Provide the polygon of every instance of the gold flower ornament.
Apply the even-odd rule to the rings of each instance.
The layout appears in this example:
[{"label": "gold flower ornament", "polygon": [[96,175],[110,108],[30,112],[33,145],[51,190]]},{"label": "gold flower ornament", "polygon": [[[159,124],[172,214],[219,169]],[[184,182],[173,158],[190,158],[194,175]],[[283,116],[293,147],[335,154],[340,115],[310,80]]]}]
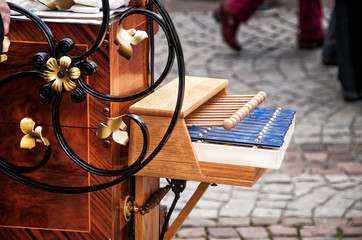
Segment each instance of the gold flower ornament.
[{"label": "gold flower ornament", "polygon": [[46,146],[49,146],[50,144],[48,139],[42,136],[42,127],[38,126],[37,126],[34,131],[35,123],[31,118],[23,118],[20,123],[20,127],[22,132],[27,135],[25,135],[21,140],[20,145],[21,148],[30,149],[34,148],[36,145],[36,143],[42,143]]},{"label": "gold flower ornament", "polygon": [[44,70],[44,79],[48,82],[52,82],[51,86],[55,91],[60,92],[64,89],[68,91],[74,90],[76,87],[76,83],[72,80],[75,80],[79,78],[81,74],[79,68],[75,67],[69,68],[72,62],[71,58],[67,56],[64,56],[59,59],[59,65],[55,58],[51,58],[47,61],[46,65],[49,70]]},{"label": "gold flower ornament", "polygon": [[122,117],[117,117],[115,118],[106,118],[106,124],[100,123],[96,134],[98,138],[103,139],[109,137],[112,133],[112,137],[115,142],[124,146],[127,144],[129,139],[127,131],[127,125],[123,122]]},{"label": "gold flower ornament", "polygon": [[[2,53],[4,53],[8,52],[10,45],[10,41],[7,36],[5,36],[3,42]],[[3,54],[0,54],[0,63],[1,63],[7,60],[8,59],[7,55]]]}]

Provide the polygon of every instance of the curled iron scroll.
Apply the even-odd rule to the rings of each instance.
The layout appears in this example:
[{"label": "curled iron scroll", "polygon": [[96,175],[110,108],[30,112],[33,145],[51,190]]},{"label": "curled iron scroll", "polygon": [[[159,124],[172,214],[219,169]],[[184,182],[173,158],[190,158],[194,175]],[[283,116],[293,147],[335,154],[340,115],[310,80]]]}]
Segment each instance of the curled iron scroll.
[{"label": "curled iron scroll", "polygon": [[[169,138],[177,122],[182,106],[185,84],[185,74],[183,54],[180,42],[174,26],[168,13],[158,0],[151,0],[159,14],[151,11],[143,9],[129,8],[121,17],[119,24],[127,17],[134,14],[140,14],[145,16],[158,23],[164,32],[168,42],[169,52],[167,62],[165,68],[157,81],[153,83],[146,89],[136,94],[128,96],[113,96],[99,92],[91,88],[83,81],[81,76],[76,80],[79,85],[73,91],[72,96],[72,100],[77,103],[85,99],[85,94],[91,95],[99,99],[114,102],[125,102],[138,99],[151,92],[163,82],[170,70],[176,55],[178,70],[179,82],[176,106],[169,125],[163,137],[154,150],[146,158],[146,154],[148,150],[149,138],[147,127],[141,118],[133,114],[127,114],[123,116],[135,122],[142,132],[143,140],[143,145],[142,150],[137,160],[131,165],[124,169],[114,170],[100,169],[87,163],[76,155],[64,138],[59,121],[59,111],[64,90],[57,88],[58,92],[54,91],[49,83],[44,85],[40,91],[40,95],[45,99],[55,98],[54,100],[52,113],[53,129],[58,142],[62,149],[71,160],[80,167],[93,174],[104,176],[109,176],[116,177],[111,181],[99,185],[73,187],[49,185],[49,184],[37,181],[21,174],[35,171],[42,167],[49,161],[51,153],[51,146],[45,146],[45,153],[42,161],[36,165],[31,167],[20,167],[12,164],[0,156],[0,171],[6,174],[12,178],[24,184],[41,190],[58,193],[71,194],[91,192],[101,190],[110,187],[123,181],[131,177],[147,165],[161,150]],[[25,16],[35,23],[42,32],[48,42],[51,56],[41,53],[36,54],[33,60],[34,65],[40,72],[34,71],[17,73],[0,81],[0,90],[5,84],[10,84],[13,80],[27,76],[32,76],[40,78],[44,78],[43,70],[46,69],[46,64],[49,59],[66,56],[66,52],[70,50],[72,45],[72,39],[64,39],[57,44],[50,29],[41,19],[31,12],[15,4],[9,3],[11,9]],[[96,63],[84,60],[88,57],[91,56],[100,45],[104,39],[109,26],[109,5],[108,0],[102,0],[103,16],[101,29],[91,48],[80,56],[71,58],[71,62],[68,67],[78,67],[84,69],[84,65],[90,65],[90,71],[82,73],[89,75],[95,72],[91,68],[96,68]],[[60,78],[62,74],[59,73]]]}]

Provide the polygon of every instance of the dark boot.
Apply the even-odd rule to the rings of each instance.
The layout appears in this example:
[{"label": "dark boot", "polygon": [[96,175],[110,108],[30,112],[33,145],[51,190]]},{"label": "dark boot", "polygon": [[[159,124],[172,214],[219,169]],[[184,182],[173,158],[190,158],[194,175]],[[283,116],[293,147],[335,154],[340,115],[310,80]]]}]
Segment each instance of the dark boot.
[{"label": "dark boot", "polygon": [[237,51],[241,51],[242,47],[238,41],[237,42],[236,35],[237,31],[240,24],[240,22],[228,8],[225,4],[221,4],[219,9],[219,13],[218,15],[220,22],[221,20],[222,34],[223,38],[226,43],[233,49]]}]

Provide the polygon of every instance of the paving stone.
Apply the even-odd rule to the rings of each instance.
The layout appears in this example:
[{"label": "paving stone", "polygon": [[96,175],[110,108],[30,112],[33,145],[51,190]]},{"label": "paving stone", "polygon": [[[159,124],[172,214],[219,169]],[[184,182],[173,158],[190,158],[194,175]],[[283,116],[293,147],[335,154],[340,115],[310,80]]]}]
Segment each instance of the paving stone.
[{"label": "paving stone", "polygon": [[273,240],[295,240],[298,238],[296,237],[273,237]]},{"label": "paving stone", "polygon": [[300,234],[303,240],[304,239],[308,237],[332,237],[337,235],[337,228],[332,227],[328,227],[322,226],[324,227],[319,226],[316,226],[312,227],[306,227],[300,230]]},{"label": "paving stone", "polygon": [[240,238],[208,238],[211,240],[240,240]]},{"label": "paving stone", "polygon": [[273,226],[269,226],[268,228],[271,233],[274,239],[274,236],[297,236],[297,228],[293,227],[287,227],[279,225],[271,225]]},{"label": "paving stone", "polygon": [[294,177],[293,176],[293,181],[302,182],[324,182],[324,178],[322,176],[306,174],[302,174],[298,175]]},{"label": "paving stone", "polygon": [[234,218],[228,217],[230,218],[219,217],[217,223],[218,226],[225,227],[234,227],[249,226],[250,222],[250,219],[248,218]]},{"label": "paving stone", "polygon": [[316,144],[301,144],[300,146],[302,150],[302,151],[307,152],[323,152],[327,150],[327,149],[325,144],[318,143]]},{"label": "paving stone", "polygon": [[356,201],[360,199],[361,198],[362,186],[362,185],[358,185],[358,186],[344,190],[340,195],[343,198],[348,199]]},{"label": "paving stone", "polygon": [[218,217],[218,210],[210,209],[196,209],[196,208],[192,210],[189,216],[189,218],[203,218],[214,219]]},{"label": "paving stone", "polygon": [[303,210],[286,210],[283,215],[285,216],[283,217],[290,217],[307,218],[311,218],[313,214],[312,215],[312,210],[310,209],[307,209]]},{"label": "paving stone", "polygon": [[308,194],[312,189],[317,188],[323,186],[324,186],[328,183],[322,182],[298,182],[295,184],[294,193],[296,197],[298,197],[302,195]]},{"label": "paving stone", "polygon": [[290,194],[276,194],[266,193],[262,193],[259,195],[259,199],[275,201],[285,201],[293,199],[293,196]]},{"label": "paving stone", "polygon": [[352,151],[357,152],[362,152],[362,144],[356,144],[352,146]]},{"label": "paving stone", "polygon": [[353,209],[351,210],[347,213],[345,217],[348,218],[362,217],[362,210],[359,210]]},{"label": "paving stone", "polygon": [[333,184],[333,188],[339,190],[344,190],[349,188],[354,187],[358,184],[354,182],[344,182],[346,183],[341,183]]},{"label": "paving stone", "polygon": [[322,187],[314,189],[309,193],[311,194],[304,195],[297,199],[297,200],[292,202],[288,204],[288,210],[296,210],[301,211],[310,210],[322,203],[324,202],[330,197],[335,194],[335,191],[327,187]]},{"label": "paving stone", "polygon": [[355,162],[343,162],[338,164],[338,167],[342,168],[347,174],[357,175],[358,174],[362,174],[362,164]]},{"label": "paving stone", "polygon": [[215,209],[215,210],[219,209],[222,205],[224,203],[220,202],[207,200],[200,199],[200,200],[195,207],[197,208],[206,209]]},{"label": "paving stone", "polygon": [[282,225],[285,226],[297,227],[308,226],[312,225],[312,218],[284,218],[282,221]]},{"label": "paving stone", "polygon": [[270,183],[290,183],[292,180],[291,176],[286,174],[282,174],[272,173],[269,172],[263,176],[263,182]]},{"label": "paving stone", "polygon": [[[290,163],[290,162],[292,163],[302,161],[302,154],[298,151],[295,150],[295,151],[287,151],[284,156],[283,163],[283,164],[286,163]],[[289,146],[288,149],[289,150]]]},{"label": "paving stone", "polygon": [[304,156],[305,160],[309,162],[326,162],[328,158],[328,153],[326,152],[313,152],[311,153],[305,153]]},{"label": "paving stone", "polygon": [[343,152],[339,153],[331,153],[329,159],[331,160],[329,161],[336,162],[345,162],[354,161],[354,159],[350,152]]},{"label": "paving stone", "polygon": [[206,235],[205,229],[203,228],[181,228],[177,233],[177,237],[182,238],[188,238],[186,239],[192,238],[196,238],[205,237]]},{"label": "paving stone", "polygon": [[333,165],[329,163],[316,163],[314,162],[309,165],[309,166],[311,174],[318,175],[323,175],[340,174],[342,173],[340,169],[337,168]]},{"label": "paving stone", "polygon": [[318,206],[315,210],[315,217],[343,217],[343,216],[348,208],[350,208],[354,201],[350,200],[344,199],[337,195],[328,200],[328,201],[321,206]]},{"label": "paving stone", "polygon": [[260,200],[262,201],[257,201],[256,206],[257,207],[261,208],[278,209],[284,209],[287,205],[287,201],[270,201]]},{"label": "paving stone", "polygon": [[240,199],[252,201],[257,199],[259,194],[259,192],[257,191],[240,191],[236,190],[232,192],[231,197],[232,198],[236,199]]},{"label": "paving stone", "polygon": [[285,162],[287,163],[283,163],[280,169],[281,174],[282,173],[294,175],[300,174],[305,172],[305,170],[306,166],[304,162],[298,162],[297,164],[293,163]]},{"label": "paving stone", "polygon": [[220,211],[219,216],[224,217],[245,217],[249,216],[254,206],[254,203],[251,201],[243,200],[231,199],[228,203],[221,207]]},{"label": "paving stone", "polygon": [[258,207],[254,209],[252,213],[252,217],[268,217],[277,218],[281,217],[282,211],[283,210],[277,209],[259,208]]},{"label": "paving stone", "polygon": [[352,219],[352,226],[362,226],[362,217],[356,217]]},{"label": "paving stone", "polygon": [[362,210],[362,200],[361,200],[357,202],[354,207],[357,209],[358,209]]},{"label": "paving stone", "polygon": [[279,216],[278,218],[266,217],[253,217],[251,220],[253,226],[266,226],[278,223],[279,221]]},{"label": "paving stone", "polygon": [[208,240],[204,237],[205,238],[190,238],[186,237],[188,238],[174,238],[171,240],[187,240],[185,239],[190,240]]},{"label": "paving stone", "polygon": [[353,237],[357,237],[358,236],[362,238],[362,228],[360,227],[344,227],[343,229],[342,227],[343,236],[345,237],[349,236]]},{"label": "paving stone", "polygon": [[291,184],[277,184],[271,183],[273,184],[265,184],[262,188],[262,192],[265,193],[270,193],[285,194],[289,194],[291,193],[293,189],[293,185]]},{"label": "paving stone", "polygon": [[213,220],[202,218],[187,218],[183,224],[182,226],[187,227],[216,227],[216,222]]},{"label": "paving stone", "polygon": [[268,238],[267,232],[265,228],[261,227],[244,227],[240,228],[237,228],[236,230],[243,238],[244,239],[257,239]]},{"label": "paving stone", "polygon": [[330,236],[328,237],[304,237],[301,239],[306,240],[335,240],[340,239],[336,237],[332,237]]},{"label": "paving stone", "polygon": [[210,237],[215,238],[232,238],[239,237],[238,234],[234,228],[227,228],[223,227],[225,228],[208,228],[209,234]]},{"label": "paving stone", "polygon": [[343,174],[340,174],[336,175],[326,175],[325,178],[326,178],[328,182],[333,183],[337,183],[346,182],[350,181],[350,180],[349,176]]},{"label": "paving stone", "polygon": [[339,153],[348,152],[350,148],[350,145],[348,144],[327,144],[327,146],[328,152],[333,153]]}]

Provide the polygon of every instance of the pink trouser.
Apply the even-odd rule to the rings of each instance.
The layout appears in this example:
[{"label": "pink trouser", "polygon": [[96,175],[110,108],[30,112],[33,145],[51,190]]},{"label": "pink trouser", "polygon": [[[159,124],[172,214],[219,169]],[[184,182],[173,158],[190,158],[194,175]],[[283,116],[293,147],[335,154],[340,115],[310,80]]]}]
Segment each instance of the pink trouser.
[{"label": "pink trouser", "polygon": [[[322,5],[321,0],[298,0],[299,4],[299,10],[298,27],[301,32],[308,34],[313,34],[322,30],[323,30],[322,23]],[[264,0],[227,0],[226,5],[237,18],[242,22],[246,22],[255,12]]]}]

